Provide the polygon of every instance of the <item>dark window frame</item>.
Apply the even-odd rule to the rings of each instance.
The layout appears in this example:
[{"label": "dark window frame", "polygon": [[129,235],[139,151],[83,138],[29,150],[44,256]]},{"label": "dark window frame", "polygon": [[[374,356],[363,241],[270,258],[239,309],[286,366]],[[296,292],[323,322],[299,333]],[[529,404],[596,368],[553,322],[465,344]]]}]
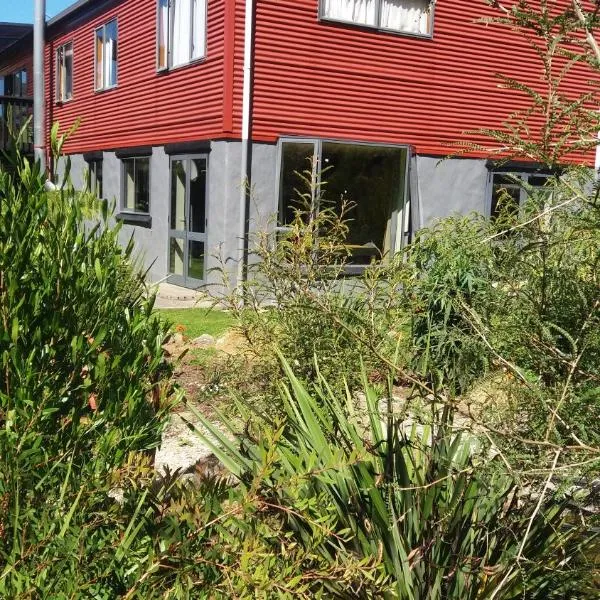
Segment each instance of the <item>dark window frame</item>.
[{"label": "dark window frame", "polygon": [[406,36],[427,39],[433,39],[435,16],[435,12],[436,0],[429,0],[429,8],[430,12],[429,23],[429,30],[425,33],[414,32],[405,30],[390,28],[381,26],[381,0],[375,0],[377,4],[376,9],[376,24],[368,24],[331,17],[325,14],[325,4],[324,0],[319,0],[318,18],[320,22],[331,24],[338,24],[378,31],[384,33],[389,33],[395,35]]},{"label": "dark window frame", "polygon": [[[274,230],[278,233],[285,233],[289,231],[289,227],[281,223],[281,217],[285,212],[283,193],[283,146],[287,143],[313,145],[313,157],[317,157],[319,166],[323,163],[323,144],[333,144],[351,146],[364,146],[370,148],[376,147],[397,149],[405,151],[405,163],[404,167],[402,196],[391,208],[391,220],[390,255],[397,253],[410,240],[411,227],[410,172],[412,149],[408,144],[399,144],[376,142],[345,140],[327,138],[293,137],[285,136],[278,140],[276,186],[278,198],[277,223]],[[346,274],[361,273],[368,265],[350,264],[345,267]],[[321,169],[317,168],[313,172],[317,189],[321,184]],[[318,211],[318,206],[313,208]]]},{"label": "dark window frame", "polygon": [[[141,155],[137,156],[121,157],[121,199],[120,203],[121,215],[146,217],[150,216],[151,210],[151,189],[150,185],[151,181],[151,155]],[[147,162],[147,175],[148,179],[147,184],[147,210],[139,210],[136,205],[137,203],[138,172],[137,163],[141,161]],[[133,208],[127,206],[128,202],[127,191],[128,193],[127,178],[127,164],[133,162],[133,170],[134,176],[133,187],[134,191]]]},{"label": "dark window frame", "polygon": [[[499,212],[496,208],[494,200],[495,187],[503,184],[499,180],[496,184],[496,178],[502,178],[506,179],[506,190],[513,189],[519,191],[519,200],[517,209],[520,210],[530,196],[528,186],[532,189],[543,189],[544,186],[534,185],[529,182],[529,178],[541,178],[547,181],[556,176],[558,172],[549,170],[509,168],[493,168],[489,171],[486,196],[486,216],[491,219],[495,219],[499,216]],[[497,189],[505,189],[501,187]]]},{"label": "dark window frame", "polygon": [[103,198],[103,158],[93,156],[95,157],[83,157],[87,164],[87,179],[86,184],[88,192],[93,193],[99,198]]},{"label": "dark window frame", "polygon": [[28,83],[27,70],[24,66],[15,71],[1,77],[3,81],[3,95],[18,98],[24,98],[28,97],[26,93],[27,83]]}]

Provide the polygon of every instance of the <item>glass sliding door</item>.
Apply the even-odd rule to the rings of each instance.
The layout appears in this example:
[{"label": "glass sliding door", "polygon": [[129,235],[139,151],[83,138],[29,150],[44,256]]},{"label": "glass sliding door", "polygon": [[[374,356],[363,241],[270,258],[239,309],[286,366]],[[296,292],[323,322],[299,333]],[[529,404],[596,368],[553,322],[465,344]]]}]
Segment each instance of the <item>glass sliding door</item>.
[{"label": "glass sliding door", "polygon": [[188,287],[199,287],[205,280],[206,224],[207,176],[208,156],[183,156],[171,158],[171,185],[168,263],[169,267],[169,282]]}]

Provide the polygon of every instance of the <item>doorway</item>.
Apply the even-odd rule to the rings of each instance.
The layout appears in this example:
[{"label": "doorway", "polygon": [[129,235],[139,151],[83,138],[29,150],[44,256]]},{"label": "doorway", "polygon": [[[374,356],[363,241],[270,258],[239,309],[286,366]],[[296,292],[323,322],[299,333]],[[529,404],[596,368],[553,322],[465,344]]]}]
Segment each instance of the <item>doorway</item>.
[{"label": "doorway", "polygon": [[205,281],[206,277],[207,181],[208,155],[195,155],[193,156],[177,156],[171,158],[170,172],[171,176],[168,265],[169,269],[169,282],[191,288],[200,287]]}]

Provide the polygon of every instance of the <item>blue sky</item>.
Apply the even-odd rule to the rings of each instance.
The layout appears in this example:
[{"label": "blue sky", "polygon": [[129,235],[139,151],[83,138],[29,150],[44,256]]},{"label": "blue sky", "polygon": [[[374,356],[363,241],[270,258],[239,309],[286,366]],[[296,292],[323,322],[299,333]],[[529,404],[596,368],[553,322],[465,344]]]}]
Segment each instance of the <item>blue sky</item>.
[{"label": "blue sky", "polygon": [[[34,0],[0,0],[0,22],[8,22],[33,23],[33,14]],[[46,13],[48,18],[53,17],[65,8],[75,2],[75,0],[46,0]]]}]

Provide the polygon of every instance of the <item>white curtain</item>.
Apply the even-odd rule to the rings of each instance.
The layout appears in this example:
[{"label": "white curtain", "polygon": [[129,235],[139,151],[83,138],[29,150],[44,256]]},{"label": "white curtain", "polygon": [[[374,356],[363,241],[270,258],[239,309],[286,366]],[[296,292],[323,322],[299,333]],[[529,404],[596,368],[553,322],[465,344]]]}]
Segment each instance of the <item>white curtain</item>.
[{"label": "white curtain", "polygon": [[325,0],[323,16],[334,19],[368,25],[376,25],[377,5],[376,0]]},{"label": "white curtain", "polygon": [[110,21],[104,28],[104,43],[103,52],[102,75],[103,81],[101,86],[105,88],[115,86],[117,82],[117,21]]},{"label": "white curtain", "polygon": [[207,5],[206,0],[193,0],[193,28],[192,51],[192,59],[202,58],[205,54],[206,42],[206,21]]},{"label": "white curtain", "polygon": [[191,4],[192,0],[175,0],[172,10],[171,26],[171,36],[172,66],[176,66],[184,64],[190,61],[191,39],[192,26],[191,15]]},{"label": "white curtain", "polygon": [[401,31],[425,34],[429,33],[429,22],[430,0],[382,0],[381,13],[381,27]]},{"label": "white curtain", "polygon": [[116,84],[115,70],[113,67],[113,58],[115,51],[114,45],[116,41],[109,38],[105,40],[103,70],[103,87],[110,87]]}]

